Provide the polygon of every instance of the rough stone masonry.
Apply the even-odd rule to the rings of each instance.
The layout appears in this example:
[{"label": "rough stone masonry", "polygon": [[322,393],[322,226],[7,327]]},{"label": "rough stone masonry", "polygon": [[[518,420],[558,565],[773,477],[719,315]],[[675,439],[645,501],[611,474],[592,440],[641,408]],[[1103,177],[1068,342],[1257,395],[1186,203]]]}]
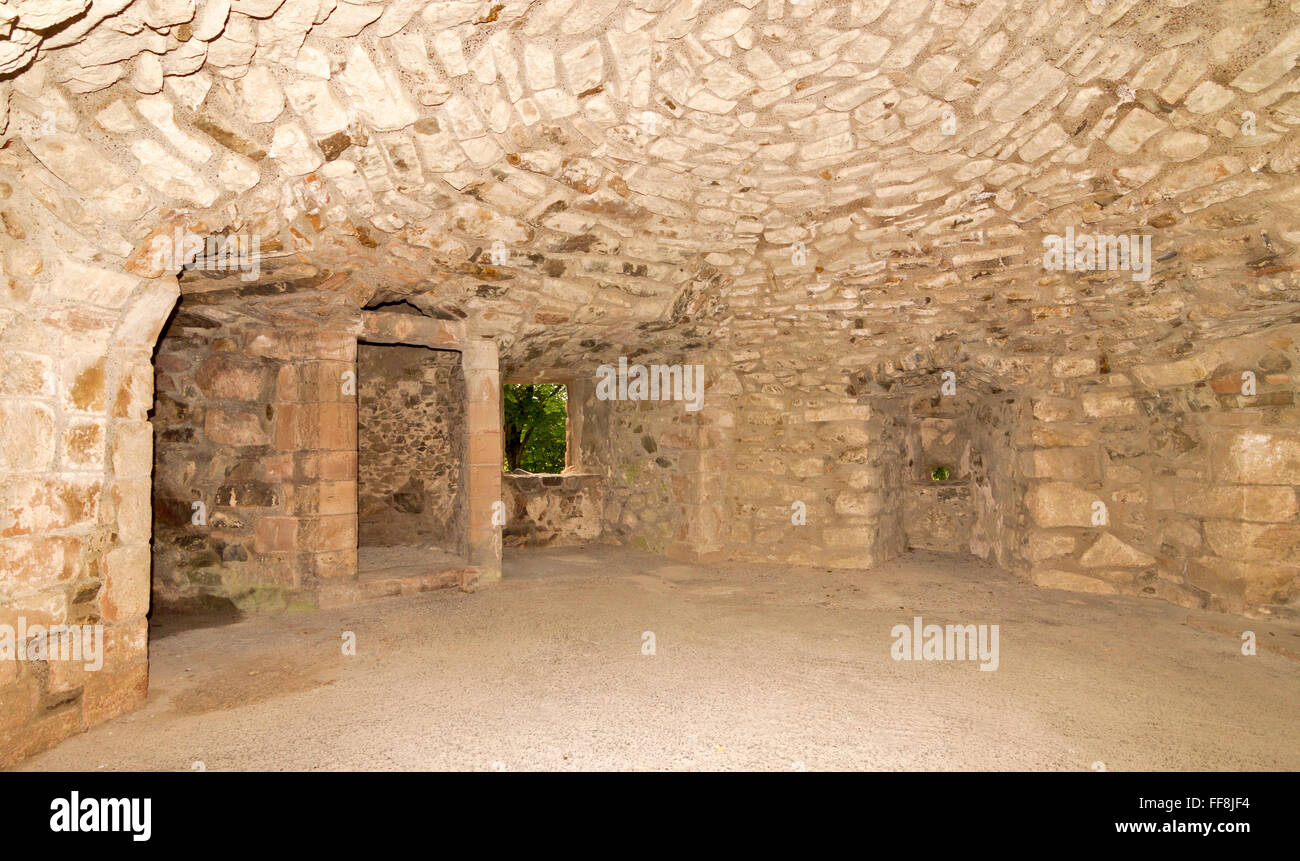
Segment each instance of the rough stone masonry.
[{"label": "rough stone masonry", "polygon": [[[866,570],[915,546],[978,555],[1046,588],[1133,595],[1235,613],[1284,614],[1300,610],[1300,415],[1295,404],[1300,346],[1300,1],[1283,0],[10,0],[0,4],[0,624],[103,625],[103,667],[56,661],[0,662],[0,765],[16,760],[144,701],[150,604],[223,602],[249,609],[336,603],[499,577],[501,543],[607,542],[695,560],[728,558]],[[501,478],[501,381],[564,381],[571,387],[567,475]],[[416,496],[464,567],[418,580],[359,576],[358,519],[414,510]],[[596,368],[620,363],[704,368],[703,405],[595,397]],[[427,463],[359,472],[358,448],[415,444]],[[401,370],[368,360],[370,344],[441,354],[437,364]],[[368,367],[385,414],[357,433]],[[434,417],[427,399],[460,403]]]}]

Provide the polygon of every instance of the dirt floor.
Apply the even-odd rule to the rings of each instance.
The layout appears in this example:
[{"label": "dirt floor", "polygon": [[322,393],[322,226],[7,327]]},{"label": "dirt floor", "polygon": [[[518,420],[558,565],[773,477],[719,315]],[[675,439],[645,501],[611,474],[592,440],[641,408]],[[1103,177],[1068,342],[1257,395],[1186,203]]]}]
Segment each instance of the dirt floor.
[{"label": "dirt floor", "polygon": [[[160,619],[151,637],[151,687],[148,706],[76,737],[22,765],[30,770],[642,769],[1049,769],[1300,769],[1300,627],[1183,610],[1168,603],[1036,589],[975,560],[918,552],[867,573],[742,564],[692,565],[616,548],[507,550],[504,582],[469,594],[452,590],[378,601],[342,610],[293,613],[183,629]],[[976,662],[894,661],[890,631],[918,614],[929,624],[999,624],[999,669],[981,672]],[[1243,657],[1237,631],[1256,631],[1260,654]],[[341,654],[345,631],[355,633],[356,656]],[[654,655],[642,654],[646,631],[654,634]]]},{"label": "dirt floor", "polygon": [[358,576],[362,578],[386,576],[400,576],[406,573],[415,574],[462,567],[467,564],[464,556],[448,552],[436,546],[427,544],[410,546],[364,546],[358,548]]}]

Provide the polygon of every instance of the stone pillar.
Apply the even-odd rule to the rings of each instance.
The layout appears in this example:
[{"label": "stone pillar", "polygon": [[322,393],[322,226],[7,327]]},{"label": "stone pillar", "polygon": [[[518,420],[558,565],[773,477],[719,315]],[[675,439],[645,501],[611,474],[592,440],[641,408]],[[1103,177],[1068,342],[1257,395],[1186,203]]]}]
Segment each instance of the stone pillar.
[{"label": "stone pillar", "polygon": [[502,532],[499,519],[494,523],[494,504],[501,502],[502,458],[501,417],[501,387],[497,346],[492,340],[473,339],[466,342],[462,353],[468,403],[467,418],[468,449],[467,492],[469,515],[468,558],[470,565],[480,569],[479,582],[493,582],[501,578]]},{"label": "stone pillar", "polygon": [[[354,335],[344,329],[314,333],[315,353],[299,357],[286,366],[285,371],[297,377],[297,403],[284,405],[290,408],[291,437],[285,444],[294,457],[294,477],[286,492],[292,495],[292,514],[296,527],[296,586],[319,585],[357,577],[357,448],[356,341]],[[345,374],[351,373],[352,386],[343,386]]]}]

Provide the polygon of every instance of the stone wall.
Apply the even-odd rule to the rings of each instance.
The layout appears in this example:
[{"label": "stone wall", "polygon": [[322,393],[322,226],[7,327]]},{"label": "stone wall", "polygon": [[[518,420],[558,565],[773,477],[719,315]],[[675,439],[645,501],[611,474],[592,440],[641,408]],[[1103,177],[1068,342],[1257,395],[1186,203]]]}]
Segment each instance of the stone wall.
[{"label": "stone wall", "polygon": [[590,543],[600,538],[603,530],[603,516],[606,479],[603,475],[586,474],[536,475],[524,473],[507,473],[503,478],[506,523],[503,532],[503,540],[507,546],[570,546]]},{"label": "stone wall", "polygon": [[460,353],[397,345],[361,344],[357,351],[358,419],[358,542],[360,546],[409,545],[431,544],[451,553],[464,554],[467,518],[464,469],[467,443],[465,386]]},{"label": "stone wall", "polygon": [[846,378],[832,356],[800,355],[798,368],[791,356],[768,357],[756,350],[720,351],[708,356],[704,408],[692,414],[671,403],[621,409],[625,435],[620,452],[625,487],[636,490],[628,496],[624,520],[640,529],[643,545],[698,558],[728,558],[867,568],[902,551],[901,512],[887,511],[883,501],[901,482],[901,429],[892,414],[875,412],[846,388]]},{"label": "stone wall", "polygon": [[[1004,390],[983,378],[955,397],[939,397],[938,368],[908,372],[904,385],[872,386],[860,372],[829,356],[770,359],[754,349],[712,353],[705,409],[692,414],[671,403],[613,403],[606,537],[671,555],[867,568],[896,556],[905,546],[976,554],[1046,587],[1157,597],[1190,606],[1235,611],[1295,605],[1300,589],[1293,560],[1300,536],[1294,464],[1299,436],[1290,367],[1297,360],[1294,327],[1221,342],[1181,362],[1114,369],[1105,355],[1068,354],[1045,361],[1042,386]],[[948,482],[932,482],[928,471],[937,464],[950,467]],[[1239,391],[1246,370],[1258,381],[1253,395]]]},{"label": "stone wall", "polygon": [[290,319],[251,312],[234,314],[228,301],[218,309],[185,298],[164,333],[156,358],[153,598],[158,605],[234,606],[244,610],[279,609],[329,579],[356,575],[356,409],[355,386],[356,313],[338,309],[330,321],[294,326]]},{"label": "stone wall", "polygon": [[807,357],[808,370],[801,371],[747,350],[740,354],[739,385],[744,393],[739,397],[733,459],[736,472],[727,489],[729,522],[728,547],[738,558],[865,569],[897,555],[904,548],[901,513],[890,510],[890,499],[897,500],[903,477],[903,428],[900,416],[886,403],[864,403],[848,386],[846,372],[836,370],[831,356],[822,364],[816,355]]},{"label": "stone wall", "polygon": [[[68,736],[142,705],[148,688],[147,615],[149,608],[150,483],[152,436],[148,415],[152,400],[151,347],[178,294],[175,278],[144,279],[27,245],[3,245],[7,291],[0,297],[0,568],[0,623],[35,644],[37,627],[102,625],[102,666],[91,669],[85,661],[48,654],[0,660],[0,767],[7,766]],[[12,209],[4,209],[6,232],[11,239],[23,223]],[[0,199],[11,205],[9,185],[0,181]],[[29,221],[25,230],[45,232]],[[66,301],[82,295],[84,304]]]},{"label": "stone wall", "polygon": [[1172,363],[1137,365],[1128,373],[1106,372],[1103,358],[1083,357],[1057,363],[1062,395],[1035,399],[1032,425],[1020,436],[1020,463],[1030,482],[1026,501],[1028,530],[1017,567],[1041,585],[1095,592],[1151,595],[1188,606],[1238,611],[1300,605],[1300,570],[1293,563],[1300,546],[1300,519],[1296,499],[1300,451],[1291,367],[1298,357],[1295,326],[1261,334],[1217,341]]},{"label": "stone wall", "polygon": [[1025,489],[1017,464],[1016,440],[1020,429],[1026,420],[1024,401],[1006,393],[982,395],[974,405],[971,422],[971,486],[973,517],[970,538],[970,549],[973,554],[1003,567],[1009,567],[1022,529],[1020,520]]},{"label": "stone wall", "polygon": [[684,401],[594,400],[594,408],[588,407],[587,437],[596,441],[583,469],[604,473],[606,486],[602,538],[683,559],[715,558],[724,551],[726,523],[723,492],[731,475],[730,438],[734,423],[735,375],[717,365],[713,357],[701,354],[689,356],[640,355],[628,361],[648,365],[701,366],[706,387],[701,410],[687,410]]},{"label": "stone wall", "polygon": [[609,401],[609,461],[607,473],[610,486],[605,502],[605,530],[611,540],[630,543],[638,548],[666,554],[675,548],[687,546],[686,505],[690,503],[694,468],[698,454],[698,414],[687,413],[680,404],[624,401]]},{"label": "stone wall", "polygon": [[1181,581],[1211,607],[1237,612],[1250,608],[1300,609],[1300,517],[1296,495],[1300,479],[1300,415],[1295,405],[1297,384],[1292,368],[1300,361],[1300,327],[1291,326],[1258,335],[1216,342],[1177,364],[1135,367],[1139,407],[1151,423],[1147,441],[1152,484],[1148,492],[1149,523],[1145,548],[1155,557],[1160,579]]}]

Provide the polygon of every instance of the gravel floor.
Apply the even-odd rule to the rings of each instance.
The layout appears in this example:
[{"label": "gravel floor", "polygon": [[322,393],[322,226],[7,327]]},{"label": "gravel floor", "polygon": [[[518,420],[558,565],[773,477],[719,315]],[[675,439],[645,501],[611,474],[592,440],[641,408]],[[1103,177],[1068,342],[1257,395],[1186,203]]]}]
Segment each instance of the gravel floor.
[{"label": "gravel floor", "polygon": [[[868,572],[742,564],[692,565],[611,547],[507,551],[504,582],[469,594],[451,590],[330,611],[300,612],[179,629],[175,621],[157,620],[151,639],[151,688],[147,707],[102,725],[22,764],[25,769],[233,770],[436,769],[508,770],[659,769],[1066,769],[1300,769],[1300,631],[1296,627],[1185,610],[1165,603],[1036,589],[976,560],[918,552]],[[928,623],[999,625],[999,668],[988,673],[971,661],[894,661],[890,629],[919,615]],[[1234,631],[1253,629],[1266,649],[1244,657]],[[356,634],[356,656],[342,655],[344,631]]]}]

